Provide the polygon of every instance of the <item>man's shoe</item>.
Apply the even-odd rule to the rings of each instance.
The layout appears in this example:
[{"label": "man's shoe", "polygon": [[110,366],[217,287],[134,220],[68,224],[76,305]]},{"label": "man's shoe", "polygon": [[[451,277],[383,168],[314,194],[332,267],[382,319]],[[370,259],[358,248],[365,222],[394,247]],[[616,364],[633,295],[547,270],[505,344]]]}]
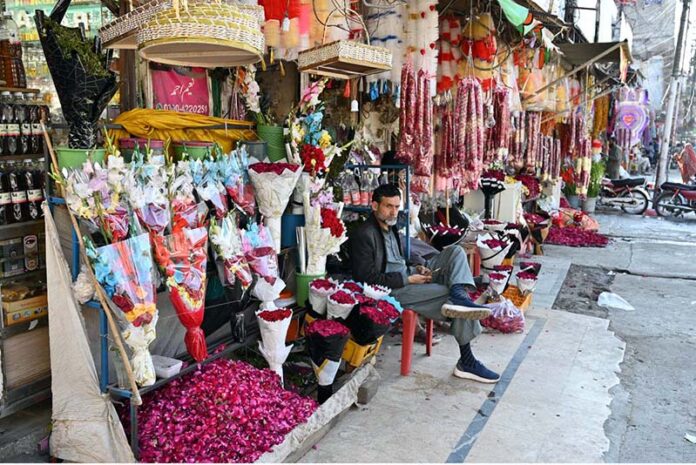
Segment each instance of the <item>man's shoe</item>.
[{"label": "man's shoe", "polygon": [[474,303],[470,301],[467,302],[460,300],[455,303],[446,303],[441,308],[441,314],[447,318],[454,318],[472,320],[481,320],[487,318],[491,313],[489,308]]},{"label": "man's shoe", "polygon": [[471,380],[479,382],[492,384],[498,382],[500,378],[500,375],[487,368],[476,359],[471,366],[464,366],[460,360],[456,365],[453,372],[453,375],[458,378]]}]

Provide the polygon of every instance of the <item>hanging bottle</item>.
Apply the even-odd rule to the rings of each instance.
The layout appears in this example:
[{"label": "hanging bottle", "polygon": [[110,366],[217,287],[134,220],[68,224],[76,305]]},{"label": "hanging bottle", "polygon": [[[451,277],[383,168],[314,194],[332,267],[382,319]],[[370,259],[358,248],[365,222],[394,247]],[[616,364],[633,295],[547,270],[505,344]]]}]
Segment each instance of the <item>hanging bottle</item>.
[{"label": "hanging bottle", "polygon": [[41,204],[43,201],[43,191],[41,187],[41,181],[37,178],[35,168],[31,160],[24,160],[23,172],[22,172],[26,189],[27,203],[27,217],[28,221],[38,220],[41,216]]},{"label": "hanging bottle", "polygon": [[28,108],[22,92],[16,92],[14,95],[14,110],[16,123],[19,127],[19,140],[17,154],[30,154],[31,126],[28,120]]},{"label": "hanging bottle", "polygon": [[14,101],[9,91],[3,91],[1,95],[2,101],[2,124],[4,127],[4,147],[3,154],[9,156],[17,155],[18,145],[19,126],[15,123],[14,106]]},{"label": "hanging bottle", "polygon": [[27,195],[23,177],[20,169],[12,163],[10,163],[8,177],[12,203],[12,223],[19,223],[27,221]]},{"label": "hanging bottle", "polygon": [[12,223],[12,201],[8,181],[7,167],[4,164],[0,166],[0,227]]}]

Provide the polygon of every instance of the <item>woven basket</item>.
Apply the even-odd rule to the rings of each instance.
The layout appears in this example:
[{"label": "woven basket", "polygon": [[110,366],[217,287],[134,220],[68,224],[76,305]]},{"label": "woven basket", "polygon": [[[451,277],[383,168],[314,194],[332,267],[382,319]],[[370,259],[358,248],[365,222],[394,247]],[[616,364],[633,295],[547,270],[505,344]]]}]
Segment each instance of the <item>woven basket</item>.
[{"label": "woven basket", "polygon": [[262,58],[264,47],[264,37],[261,32],[257,18],[241,12],[238,7],[225,4],[207,4],[197,3],[189,6],[188,11],[181,11],[178,19],[175,10],[171,9],[157,13],[137,32],[136,41],[141,56],[145,59],[171,65],[213,68],[218,67],[233,67],[257,62]]},{"label": "woven basket", "polygon": [[300,71],[325,76],[342,79],[348,79],[387,71],[392,69],[392,52],[386,48],[368,45],[353,41],[345,40],[339,40],[298,53],[298,66]]},{"label": "woven basket", "polygon": [[[146,23],[156,14],[160,12],[165,11],[173,7],[173,0],[152,0],[145,2],[134,2],[134,8],[129,12],[115,19],[115,20],[100,28],[99,33],[102,42],[106,48],[121,49],[131,49],[135,50],[137,47],[136,34],[140,28]],[[231,6],[237,6],[241,12],[256,18],[259,27],[263,24],[265,17],[263,7],[251,5],[239,5],[237,0],[222,0],[222,3]],[[189,5],[194,5],[199,2],[205,5],[212,3],[204,0],[189,0]]]}]

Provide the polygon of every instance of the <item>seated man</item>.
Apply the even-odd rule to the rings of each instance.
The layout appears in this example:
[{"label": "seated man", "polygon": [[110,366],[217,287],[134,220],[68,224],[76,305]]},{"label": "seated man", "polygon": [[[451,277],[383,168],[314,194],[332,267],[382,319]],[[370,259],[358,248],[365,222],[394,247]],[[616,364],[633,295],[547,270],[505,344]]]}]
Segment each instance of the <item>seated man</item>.
[{"label": "seated man", "polygon": [[454,369],[454,376],[492,384],[499,380],[499,375],[488,369],[475,358],[471,350],[470,342],[481,332],[480,320],[490,315],[490,309],[473,303],[469,298],[467,289],[474,288],[474,282],[464,250],[456,245],[447,248],[427,262],[427,266],[420,265],[411,270],[404,259],[399,237],[395,226],[401,202],[400,191],[394,184],[380,185],[374,192],[372,200],[372,213],[366,222],[351,234],[351,257],[353,277],[356,281],[386,286],[392,289],[392,295],[406,308],[411,308],[424,317],[435,320],[452,320],[451,331],[460,346],[460,357]]}]

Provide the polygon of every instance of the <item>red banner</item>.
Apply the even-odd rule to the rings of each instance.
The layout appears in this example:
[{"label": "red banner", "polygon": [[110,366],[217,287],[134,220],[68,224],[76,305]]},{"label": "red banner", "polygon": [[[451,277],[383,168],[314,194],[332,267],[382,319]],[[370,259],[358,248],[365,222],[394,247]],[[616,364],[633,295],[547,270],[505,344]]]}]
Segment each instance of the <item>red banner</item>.
[{"label": "red banner", "polygon": [[153,108],[158,109],[199,114],[204,115],[210,115],[209,94],[206,69],[202,68],[169,67],[151,64],[151,72],[153,95]]}]

